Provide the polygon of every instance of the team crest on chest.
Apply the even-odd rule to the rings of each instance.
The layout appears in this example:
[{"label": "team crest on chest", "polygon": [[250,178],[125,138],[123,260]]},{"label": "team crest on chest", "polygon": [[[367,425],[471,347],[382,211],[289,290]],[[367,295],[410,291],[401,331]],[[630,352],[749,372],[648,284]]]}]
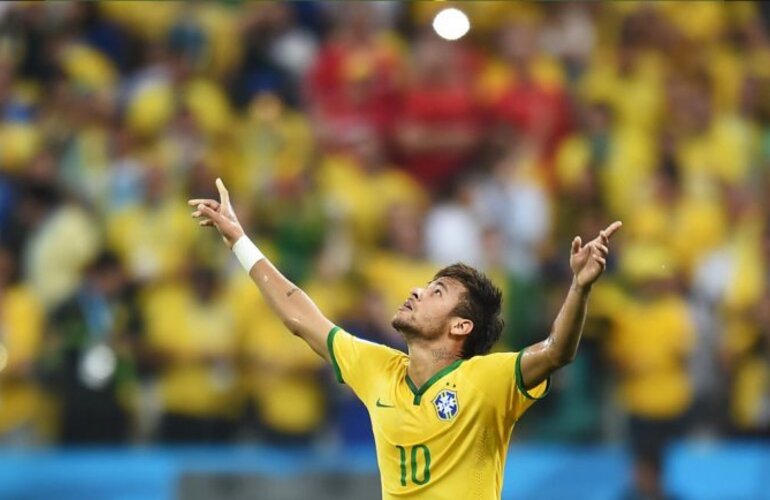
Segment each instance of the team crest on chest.
[{"label": "team crest on chest", "polygon": [[437,394],[433,401],[432,401],[436,410],[439,419],[445,421],[451,421],[457,414],[459,410],[459,405],[456,391],[445,389]]}]

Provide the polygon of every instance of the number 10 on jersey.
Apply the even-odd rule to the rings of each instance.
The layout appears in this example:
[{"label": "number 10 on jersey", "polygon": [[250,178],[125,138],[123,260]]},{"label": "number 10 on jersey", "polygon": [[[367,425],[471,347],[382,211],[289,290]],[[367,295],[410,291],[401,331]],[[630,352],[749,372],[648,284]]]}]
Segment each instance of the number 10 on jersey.
[{"label": "number 10 on jersey", "polygon": [[[411,471],[411,479],[414,484],[419,485],[423,485],[429,482],[430,478],[430,463],[431,461],[429,448],[423,444],[418,444],[411,447],[409,455],[405,446],[396,445],[400,454],[400,470],[401,474],[400,478],[402,486],[407,486],[407,458],[410,458],[409,462]],[[421,478],[418,478],[418,460],[420,457],[423,464]]]}]

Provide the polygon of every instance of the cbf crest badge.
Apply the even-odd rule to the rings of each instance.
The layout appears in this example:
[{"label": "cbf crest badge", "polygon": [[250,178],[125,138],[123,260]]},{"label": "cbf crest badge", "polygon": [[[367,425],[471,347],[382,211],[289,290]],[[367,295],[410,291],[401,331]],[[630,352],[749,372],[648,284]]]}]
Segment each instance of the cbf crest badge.
[{"label": "cbf crest badge", "polygon": [[459,410],[459,405],[456,391],[445,389],[437,394],[433,401],[432,401],[436,410],[439,419],[445,421],[451,421],[457,414]]}]

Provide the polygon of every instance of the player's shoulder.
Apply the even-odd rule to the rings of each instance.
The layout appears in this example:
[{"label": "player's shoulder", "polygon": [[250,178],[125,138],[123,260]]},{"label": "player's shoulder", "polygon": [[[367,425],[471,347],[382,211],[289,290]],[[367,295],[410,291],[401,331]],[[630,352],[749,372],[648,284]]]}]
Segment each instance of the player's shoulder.
[{"label": "player's shoulder", "polygon": [[475,356],[464,361],[461,366],[461,373],[462,381],[470,387],[493,408],[498,408],[508,400],[516,382],[516,360],[519,352],[495,352],[487,354]]},{"label": "player's shoulder", "polygon": [[462,365],[463,370],[469,377],[476,378],[487,376],[499,376],[514,375],[515,365],[519,352],[495,352],[482,355],[478,355],[464,361]]},{"label": "player's shoulder", "polygon": [[330,333],[330,336],[337,337],[353,346],[357,349],[372,354],[376,354],[380,357],[387,358],[391,358],[396,360],[408,357],[404,352],[384,344],[363,338],[359,336],[355,335],[340,327],[334,327]]},{"label": "player's shoulder", "polygon": [[478,366],[498,365],[513,362],[514,363],[520,352],[509,352],[495,352],[481,355],[477,355],[471,358],[466,360],[463,364],[469,367]]}]

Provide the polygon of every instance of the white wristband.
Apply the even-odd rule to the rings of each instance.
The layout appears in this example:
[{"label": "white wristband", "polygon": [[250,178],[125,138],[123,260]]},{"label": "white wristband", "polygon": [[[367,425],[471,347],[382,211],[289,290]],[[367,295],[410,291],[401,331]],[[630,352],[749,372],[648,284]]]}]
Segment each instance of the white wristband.
[{"label": "white wristband", "polygon": [[260,260],[265,258],[263,254],[245,234],[239,238],[233,246],[232,250],[243,268],[249,273],[253,266]]}]

